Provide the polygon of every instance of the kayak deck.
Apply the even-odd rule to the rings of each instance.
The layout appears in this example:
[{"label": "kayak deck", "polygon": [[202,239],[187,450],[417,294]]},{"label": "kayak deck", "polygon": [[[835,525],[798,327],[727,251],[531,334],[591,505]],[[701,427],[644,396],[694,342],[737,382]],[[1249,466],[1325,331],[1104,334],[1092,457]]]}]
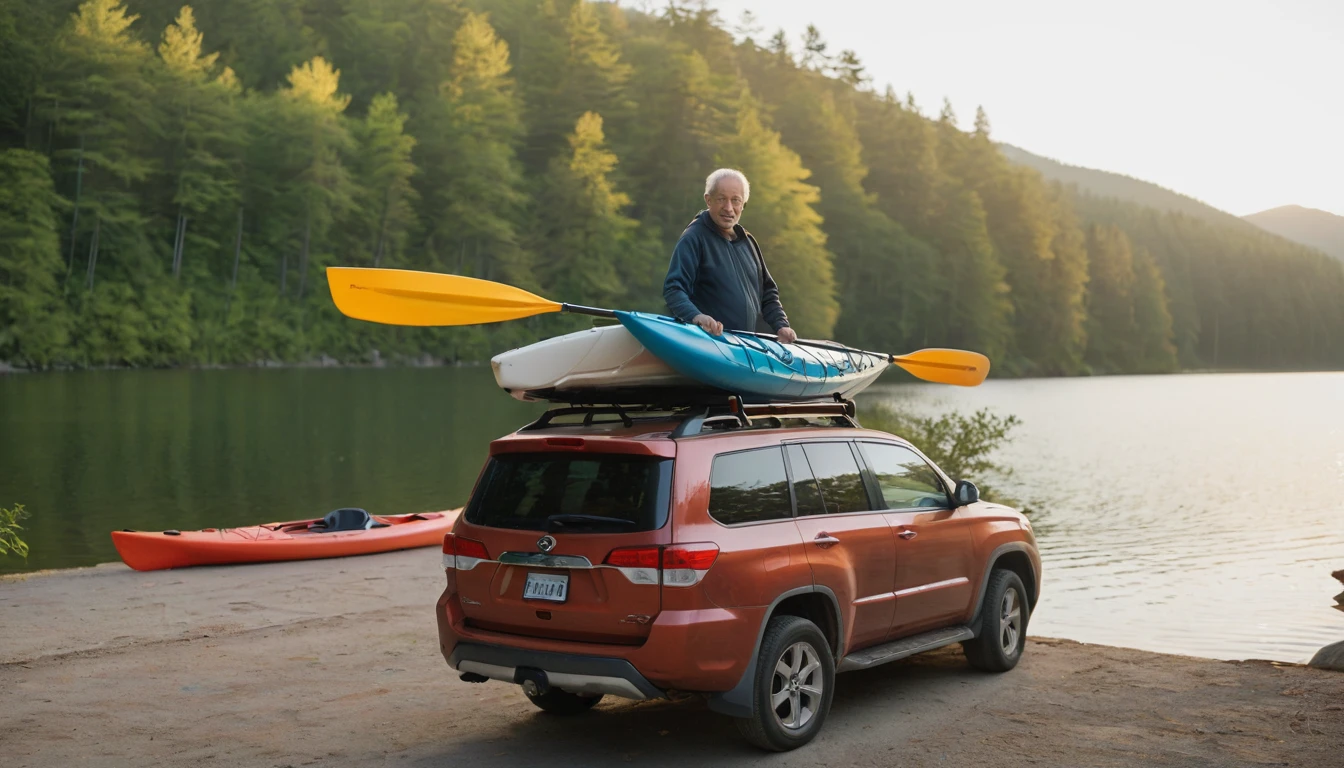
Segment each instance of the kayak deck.
[{"label": "kayak deck", "polygon": [[832,397],[850,398],[876,381],[890,363],[886,356],[854,350],[825,342],[787,343],[750,334],[726,332],[720,336],[712,336],[700,328],[669,317],[644,313],[617,311],[617,318],[646,349],[679,373],[712,387],[739,395],[751,402],[785,401]]},{"label": "kayak deck", "polygon": [[350,556],[437,545],[451,528],[461,511],[457,510],[371,517],[378,526],[364,530],[330,531],[319,529],[322,519],[279,522],[249,527],[157,532],[115,531],[110,535],[122,560],[133,569],[143,571],[194,566],[268,562]]}]

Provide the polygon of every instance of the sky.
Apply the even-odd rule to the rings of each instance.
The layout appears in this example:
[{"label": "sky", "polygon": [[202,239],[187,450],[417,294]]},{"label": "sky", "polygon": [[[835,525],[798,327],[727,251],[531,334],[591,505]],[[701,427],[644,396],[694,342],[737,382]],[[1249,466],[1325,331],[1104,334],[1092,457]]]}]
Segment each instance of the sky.
[{"label": "sky", "polygon": [[1164,186],[1240,216],[1291,203],[1344,215],[1344,0],[941,0],[709,0],[731,28],[750,9],[764,28],[763,39],[784,28],[795,50],[808,23],[816,24],[833,52],[852,48],[866,65],[874,87],[912,93],[926,115],[937,116],[945,97],[951,102],[963,128],[969,129],[978,104],[987,110],[993,138],[1065,163],[1121,173]]}]

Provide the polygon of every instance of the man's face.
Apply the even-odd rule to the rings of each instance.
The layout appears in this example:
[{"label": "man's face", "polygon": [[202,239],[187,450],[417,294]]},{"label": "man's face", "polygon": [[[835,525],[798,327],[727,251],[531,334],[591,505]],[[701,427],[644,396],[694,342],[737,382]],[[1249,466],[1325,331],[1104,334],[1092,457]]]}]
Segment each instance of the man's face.
[{"label": "man's face", "polygon": [[729,177],[719,181],[711,192],[704,197],[712,218],[721,229],[728,230],[737,224],[742,214],[744,206],[745,190],[741,181],[735,178]]}]

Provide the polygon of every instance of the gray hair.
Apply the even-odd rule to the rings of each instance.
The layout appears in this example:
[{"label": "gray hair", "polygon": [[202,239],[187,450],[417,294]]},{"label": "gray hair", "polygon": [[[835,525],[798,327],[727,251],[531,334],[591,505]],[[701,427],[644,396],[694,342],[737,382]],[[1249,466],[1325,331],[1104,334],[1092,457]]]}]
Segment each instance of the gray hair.
[{"label": "gray hair", "polygon": [[744,174],[737,170],[729,168],[721,168],[713,172],[707,177],[705,185],[705,195],[708,196],[712,195],[719,182],[727,178],[734,178],[741,182],[743,186],[743,203],[748,202],[750,195],[750,183]]}]

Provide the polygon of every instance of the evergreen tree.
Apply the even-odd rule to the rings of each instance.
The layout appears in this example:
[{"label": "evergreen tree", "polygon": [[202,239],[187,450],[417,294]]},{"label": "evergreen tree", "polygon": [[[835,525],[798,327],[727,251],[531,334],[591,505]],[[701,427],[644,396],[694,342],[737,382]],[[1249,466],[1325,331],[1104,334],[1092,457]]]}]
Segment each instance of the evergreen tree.
[{"label": "evergreen tree", "polygon": [[1138,247],[1133,253],[1135,279],[1133,290],[1137,361],[1132,369],[1136,372],[1159,373],[1173,371],[1176,366],[1176,351],[1172,341],[1173,336],[1172,317],[1169,309],[1164,280],[1153,256],[1146,248]]},{"label": "evergreen tree", "polygon": [[649,272],[647,266],[653,263],[647,242],[641,242],[638,222],[622,213],[629,205],[630,197],[616,190],[610,179],[618,158],[606,148],[602,117],[590,111],[579,118],[568,140],[572,152],[554,159],[542,183],[538,206],[537,252],[539,280],[551,291],[571,302],[608,307],[622,302],[630,292],[625,280]]},{"label": "evergreen tree", "polygon": [[929,323],[931,330],[928,343],[979,350],[994,360],[1001,360],[1012,339],[1012,317],[1011,290],[1006,280],[1006,270],[997,257],[989,235],[985,211],[975,191],[962,189],[939,195],[946,201],[936,218],[938,225],[932,237],[941,257],[936,266],[943,279],[941,291],[937,294],[945,303],[935,308]]},{"label": "evergreen tree", "polygon": [[[349,97],[338,93],[340,72],[319,56],[291,70],[286,89],[282,93],[283,140],[287,148],[286,167],[296,172],[288,191],[298,208],[294,223],[297,227],[300,240],[297,262],[298,276],[297,296],[304,298],[310,270],[310,258],[315,249],[326,259],[329,233],[335,220],[353,207],[353,189],[342,159],[353,147],[353,142],[341,117],[349,102]],[[282,293],[286,291],[288,261],[286,253],[282,271]]]},{"label": "evergreen tree", "polygon": [[142,142],[153,132],[152,92],[142,73],[150,55],[148,46],[136,39],[129,29],[137,17],[128,15],[118,0],[89,0],[83,3],[58,41],[56,63],[40,88],[41,114],[54,138],[53,155],[73,186],[67,276],[73,273],[77,257],[84,254],[82,283],[88,290],[94,288],[100,251],[111,251],[128,257],[125,266],[134,271],[144,257],[143,214],[134,186],[148,179],[154,167]]},{"label": "evergreen tree", "polygon": [[21,149],[0,151],[0,359],[42,368],[67,358],[72,321],[67,308],[62,300],[59,282],[65,271],[60,249],[58,212],[66,203],[55,193],[46,157]]},{"label": "evergreen tree", "polygon": [[534,287],[529,259],[521,247],[517,224],[526,203],[515,148],[523,132],[519,105],[510,73],[508,44],[498,38],[484,15],[469,14],[453,38],[453,62],[450,77],[443,85],[433,120],[438,134],[432,143],[427,141],[427,165],[432,163],[432,172],[424,175],[430,193],[422,195],[430,209],[430,258],[437,269]]},{"label": "evergreen tree", "polygon": [[191,6],[183,6],[174,24],[166,27],[158,51],[165,73],[156,98],[167,113],[162,124],[167,155],[161,166],[166,177],[164,188],[173,190],[171,204],[175,214],[171,269],[175,277],[180,273],[190,238],[211,249],[218,247],[217,236],[236,206],[236,181],[226,159],[242,141],[229,92],[229,80],[212,80],[211,75],[218,55],[202,53],[202,34],[196,29]]},{"label": "evergreen tree", "polygon": [[377,267],[396,263],[407,235],[415,222],[415,203],[419,198],[410,180],[417,170],[411,156],[416,140],[405,132],[406,115],[399,111],[397,98],[392,92],[375,97],[359,132],[360,184],[360,207],[371,242],[371,265]]},{"label": "evergreen tree", "polygon": [[1105,373],[1132,369],[1136,362],[1137,354],[1135,347],[1137,332],[1134,291],[1135,273],[1130,243],[1121,230],[1113,226],[1093,225],[1088,228],[1086,242],[1089,270],[1087,301],[1088,312],[1086,361],[1095,369]]}]

